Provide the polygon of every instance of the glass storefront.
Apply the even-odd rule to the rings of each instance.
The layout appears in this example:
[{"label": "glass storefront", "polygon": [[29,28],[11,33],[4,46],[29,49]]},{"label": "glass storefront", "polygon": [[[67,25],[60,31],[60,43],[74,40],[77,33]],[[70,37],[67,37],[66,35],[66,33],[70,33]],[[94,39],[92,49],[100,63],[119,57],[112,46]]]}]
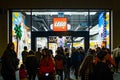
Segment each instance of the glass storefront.
[{"label": "glass storefront", "polygon": [[[101,12],[97,13],[99,15],[95,16],[98,18],[94,19],[94,16],[90,16],[90,34],[89,32],[90,38],[90,48],[98,47],[99,45],[99,47],[104,46],[108,48],[110,48],[110,12],[106,11],[99,11]],[[90,13],[91,15],[91,12]]]},{"label": "glass storefront", "polygon": [[[92,9],[31,9],[27,10],[23,9],[24,10],[13,10],[11,11],[12,15],[12,19],[10,19],[10,21],[12,20],[12,24],[9,25],[12,25],[12,40],[15,44],[16,48],[17,53],[18,51],[18,56],[21,58],[20,56],[24,46],[27,46],[29,50],[31,49],[31,45],[33,45],[32,41],[32,37],[36,37],[35,42],[35,50],[37,50],[37,48],[42,47],[42,48],[47,47],[54,50],[53,51],[55,54],[55,48],[56,50],[58,46],[62,46],[71,48],[72,47],[81,47],[85,48],[85,46],[88,46],[93,49],[99,46],[99,47],[104,46],[108,48],[110,48],[110,26],[111,28],[110,21],[110,10]],[[66,33],[62,35],[50,35],[51,32],[70,32],[73,34],[76,32],[80,33],[83,31],[89,32],[89,45],[85,45],[85,37],[83,36],[75,36],[67,35]],[[40,32],[42,33],[47,32],[48,34],[43,36],[39,34]],[[17,35],[19,36],[18,39],[16,35],[18,30],[19,34]],[[33,33],[38,33],[38,34],[34,36],[31,34],[35,34]],[[18,47],[16,46],[19,45]],[[63,37],[60,37],[61,36]],[[42,42],[43,41],[45,42]]]},{"label": "glass storefront", "polygon": [[27,46],[29,51],[31,48],[31,31],[30,26],[29,28],[26,24],[26,19],[25,15],[21,12],[12,12],[12,41],[15,45],[15,49],[17,53],[18,57],[18,59],[19,57],[21,61],[21,54],[23,50],[24,46]]}]

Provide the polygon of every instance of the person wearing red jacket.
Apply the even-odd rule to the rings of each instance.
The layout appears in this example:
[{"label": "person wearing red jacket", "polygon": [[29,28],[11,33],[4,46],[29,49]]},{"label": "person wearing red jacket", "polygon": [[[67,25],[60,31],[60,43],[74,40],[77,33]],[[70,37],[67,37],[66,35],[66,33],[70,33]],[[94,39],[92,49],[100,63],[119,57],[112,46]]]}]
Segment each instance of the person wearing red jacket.
[{"label": "person wearing red jacket", "polygon": [[27,80],[27,70],[25,69],[25,65],[23,64],[21,64],[19,71],[19,76],[20,80]]},{"label": "person wearing red jacket", "polygon": [[[113,59],[110,54],[106,48],[103,48],[102,51],[104,51],[106,53],[106,57],[105,57],[108,64],[108,66],[112,67],[110,66],[113,65],[111,66],[116,66],[116,65]],[[94,61],[95,64],[100,61],[98,57],[96,57]]]},{"label": "person wearing red jacket", "polygon": [[48,80],[50,79],[51,80],[54,78],[55,70],[55,66],[54,61],[51,56],[51,54],[50,54],[48,49],[43,49],[42,52],[43,56],[40,63],[38,74],[38,79],[40,80],[44,80],[45,76],[48,76],[46,77],[50,76],[49,77]]}]

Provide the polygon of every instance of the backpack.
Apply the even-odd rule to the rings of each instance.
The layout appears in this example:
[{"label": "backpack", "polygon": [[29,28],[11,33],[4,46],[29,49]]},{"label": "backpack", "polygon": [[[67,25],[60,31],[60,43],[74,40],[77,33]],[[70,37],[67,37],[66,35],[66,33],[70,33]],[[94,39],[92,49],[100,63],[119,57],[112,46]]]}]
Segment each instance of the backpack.
[{"label": "backpack", "polygon": [[64,66],[63,61],[63,59],[57,59],[55,60],[56,68],[56,69],[60,69],[60,70],[64,68],[63,64]]},{"label": "backpack", "polygon": [[47,63],[46,65],[46,60],[45,59],[41,60],[40,66],[39,69],[40,67],[38,74],[38,76],[42,76],[46,73],[50,73],[50,75],[54,75],[55,71],[55,68],[54,63],[52,59],[53,58],[49,58]]}]

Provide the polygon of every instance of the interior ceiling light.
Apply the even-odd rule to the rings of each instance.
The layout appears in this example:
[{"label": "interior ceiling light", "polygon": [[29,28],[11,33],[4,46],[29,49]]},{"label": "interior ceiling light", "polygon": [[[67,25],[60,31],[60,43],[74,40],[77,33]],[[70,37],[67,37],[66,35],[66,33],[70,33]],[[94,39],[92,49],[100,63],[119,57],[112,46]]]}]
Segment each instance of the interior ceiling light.
[{"label": "interior ceiling light", "polygon": [[97,13],[95,12],[90,12],[90,15],[95,15]]},{"label": "interior ceiling light", "polygon": [[[59,12],[32,12],[32,14],[33,15],[58,15]],[[66,15],[88,15],[88,12],[63,12],[65,16]],[[90,15],[95,15],[97,13],[95,12],[90,12]],[[28,15],[30,15],[31,13],[29,12],[24,12]]]}]

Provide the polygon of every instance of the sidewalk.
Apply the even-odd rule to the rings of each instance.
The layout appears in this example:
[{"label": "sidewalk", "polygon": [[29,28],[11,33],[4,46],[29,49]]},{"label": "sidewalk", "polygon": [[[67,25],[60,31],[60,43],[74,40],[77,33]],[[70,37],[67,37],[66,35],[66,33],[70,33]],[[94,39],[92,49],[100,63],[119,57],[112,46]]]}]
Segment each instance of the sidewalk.
[{"label": "sidewalk", "polygon": [[114,73],[113,78],[114,76],[114,80],[120,80],[120,72],[118,73]]},{"label": "sidewalk", "polygon": [[[113,78],[114,76],[114,80],[120,80],[120,72],[118,73],[114,73]],[[16,76],[16,80],[19,80],[19,74],[17,70]],[[0,76],[0,80],[3,80],[1,74]],[[36,80],[39,80],[37,78],[36,76]],[[79,78],[79,80],[80,80],[80,79]]]},{"label": "sidewalk", "polygon": [[[16,80],[19,80],[19,71],[17,71],[16,74]],[[3,80],[2,76],[0,74],[0,80]],[[36,80],[39,80],[37,78],[36,76]]]},{"label": "sidewalk", "polygon": [[[118,73],[114,73],[113,77],[114,77],[114,80],[120,80],[120,69]],[[16,80],[19,80],[19,71],[16,72]],[[73,74],[70,75],[71,77],[74,80],[74,75]],[[0,80],[3,80],[3,79],[0,73]],[[36,80],[38,80],[36,76]],[[81,80],[80,78],[79,80]],[[1,66],[0,66],[1,67]],[[0,69],[1,69],[1,68]]]}]

